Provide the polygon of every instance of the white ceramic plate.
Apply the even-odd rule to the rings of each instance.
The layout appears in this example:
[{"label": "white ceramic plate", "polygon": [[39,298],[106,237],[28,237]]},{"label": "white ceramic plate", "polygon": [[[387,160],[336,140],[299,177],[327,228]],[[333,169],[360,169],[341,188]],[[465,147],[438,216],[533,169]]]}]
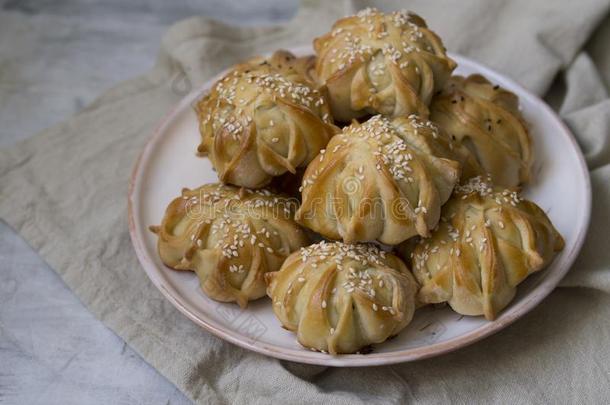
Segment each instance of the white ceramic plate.
[{"label": "white ceramic plate", "polygon": [[[193,188],[218,180],[208,160],[196,157],[195,151],[199,141],[198,124],[191,105],[217,78],[189,94],[162,122],[144,149],[134,169],[129,192],[129,209],[130,231],[135,250],[146,273],[167,299],[191,320],[223,339],[245,348],[274,357],[305,363],[336,366],[361,366],[397,363],[434,356],[466,346],[502,329],[532,309],[550,293],[570,268],[583,244],[590,216],[591,194],[589,174],[579,148],[569,130],[545,103],[513,81],[473,61],[458,55],[451,55],[458,63],[457,74],[482,73],[492,81],[519,95],[524,116],[530,124],[535,148],[534,180],[525,191],[525,195],[543,208],[566,240],[565,248],[547,269],[531,276],[519,286],[517,296],[495,321],[489,322],[480,317],[463,317],[448,308],[424,308],[418,311],[412,323],[394,339],[375,346],[373,352],[365,355],[346,355],[334,356],[310,351],[300,346],[292,333],[283,329],[273,314],[270,302],[266,297],[252,303],[243,311],[236,304],[217,303],[201,293],[195,273],[173,271],[163,265],[157,255],[155,235],[148,231],[148,226],[160,223],[167,204],[178,195],[183,187]],[[295,54],[311,53],[309,46],[292,49]]]}]

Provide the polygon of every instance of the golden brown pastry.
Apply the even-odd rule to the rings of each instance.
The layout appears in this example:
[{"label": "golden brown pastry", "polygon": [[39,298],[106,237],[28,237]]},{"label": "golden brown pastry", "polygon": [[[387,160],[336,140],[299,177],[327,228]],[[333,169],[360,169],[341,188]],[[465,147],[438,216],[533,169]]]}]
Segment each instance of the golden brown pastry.
[{"label": "golden brown pastry", "polygon": [[268,288],[267,293],[272,300],[274,312],[285,329],[296,332],[299,343],[308,348],[333,354],[356,352],[372,344],[382,342],[400,332],[412,319],[415,307],[416,282],[404,263],[395,256],[369,244],[345,244],[341,242],[321,242],[291,254],[283,265],[280,271],[266,274]]},{"label": "golden brown pastry", "polygon": [[411,12],[401,11],[385,14],[373,8],[367,8],[354,15],[337,21],[330,32],[314,40],[314,48],[317,54],[316,71],[318,80],[327,86],[333,115],[337,121],[348,122],[354,118],[379,113],[393,117],[417,114],[424,117],[428,115],[428,106],[434,93],[440,90],[457,64],[446,55],[444,46],[436,34],[428,29],[424,20]]},{"label": "golden brown pastry", "polygon": [[158,234],[158,252],[164,264],[176,270],[192,270],[198,275],[202,289],[210,298],[225,302],[236,302],[244,308],[248,301],[265,296],[264,273],[278,270],[289,254],[308,243],[306,236],[293,219],[296,200],[272,194],[265,190],[251,190],[218,184],[208,184],[193,190],[183,189],[182,196],[173,200],[168,206],[161,225],[157,227],[151,227],[152,231]]},{"label": "golden brown pastry", "polygon": [[421,286],[417,298],[423,303],[436,303],[447,302],[457,312],[464,315],[483,315],[489,320],[493,320],[498,312],[505,308],[515,295],[517,286],[529,275],[544,268],[564,246],[564,241],[542,209],[533,203],[522,199],[515,191],[495,187],[477,176],[464,185],[457,187],[452,197],[443,209],[441,222],[430,238],[422,238],[417,244],[412,254],[413,272]]},{"label": "golden brown pastry", "polygon": [[495,86],[482,76],[476,74],[467,77],[455,76],[451,77],[442,92],[434,97],[430,107],[432,120],[472,151],[482,168],[482,174],[490,173],[494,184],[506,187],[514,187],[528,181],[533,158],[531,140],[519,109],[518,96],[498,86]]},{"label": "golden brown pastry", "polygon": [[313,57],[297,58],[287,51],[277,51],[268,59],[256,58],[236,66],[212,87],[211,91],[196,106],[202,140],[198,150],[202,154],[208,155],[222,182],[253,188],[259,188],[269,183],[273,177],[289,172],[294,173],[297,168],[306,166],[327,143],[331,136],[336,132],[323,91],[308,79],[308,72],[313,62]]},{"label": "golden brown pastry", "polygon": [[307,168],[302,183],[302,204],[296,215],[297,222],[331,239],[341,239],[346,242],[377,241],[387,244],[397,244],[415,235],[428,235],[438,222],[441,206],[449,197],[460,176],[460,163],[449,158],[452,154],[451,141],[437,130],[433,124],[413,116],[391,119],[376,115],[361,125],[356,122],[331,139],[327,147]]}]

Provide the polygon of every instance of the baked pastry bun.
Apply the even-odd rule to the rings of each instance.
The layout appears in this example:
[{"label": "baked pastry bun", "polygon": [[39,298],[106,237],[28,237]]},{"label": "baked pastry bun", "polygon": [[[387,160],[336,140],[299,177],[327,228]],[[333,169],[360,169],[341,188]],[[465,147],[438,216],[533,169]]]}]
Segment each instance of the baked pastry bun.
[{"label": "baked pastry bun", "polygon": [[341,239],[346,242],[375,241],[390,245],[397,244],[415,235],[427,236],[438,221],[442,204],[447,200],[460,177],[460,163],[449,158],[452,154],[451,141],[436,129],[432,123],[413,116],[391,119],[376,115],[362,124],[355,122],[331,139],[326,149],[307,167],[302,184],[302,204],[296,215],[297,222],[330,239]]},{"label": "baked pastry bun", "polygon": [[213,86],[210,92],[197,103],[196,108],[202,140],[198,152],[209,157],[222,182],[250,188],[259,188],[268,184],[272,178],[288,172],[294,173],[298,167],[303,167],[313,159],[336,131],[325,96],[309,78],[309,71],[313,66],[313,57],[298,58],[286,51],[277,51],[269,59],[255,58],[236,66]]},{"label": "baked pastry bun", "polygon": [[434,97],[430,107],[432,120],[447,132],[471,150],[481,166],[483,174],[489,174],[495,184],[505,187],[515,187],[528,181],[533,158],[532,151],[532,144],[527,128],[519,110],[518,97],[511,92],[491,83],[481,75],[475,74],[467,77],[457,76],[451,77],[443,90]]},{"label": "baked pastry bun", "polygon": [[274,312],[284,328],[295,332],[299,343],[310,349],[335,354],[356,352],[374,343],[380,343],[397,334],[411,321],[415,308],[416,282],[404,263],[395,256],[369,244],[345,244],[341,242],[320,242],[293,253],[285,262],[280,271],[269,273],[265,276],[268,283],[267,293],[272,300]]},{"label": "baked pastry bun", "polygon": [[174,269],[194,271],[198,275],[203,292],[212,299],[225,302],[236,302],[244,308],[248,301],[265,296],[264,273],[278,270],[288,255],[308,243],[307,237],[293,219],[296,200],[272,194],[265,190],[251,190],[218,184],[209,184],[192,190],[184,189],[181,196],[170,202],[160,226],[151,228],[158,236],[158,252],[164,264]]},{"label": "baked pastry bun", "polygon": [[318,80],[327,86],[333,115],[336,121],[348,122],[352,119],[379,113],[392,117],[416,114],[424,117],[428,115],[428,106],[434,93],[440,90],[456,66],[455,62],[447,56],[443,44],[437,35],[428,29],[424,20],[412,12],[400,11],[385,14],[373,8],[367,8],[352,16],[340,19],[333,26],[330,32],[314,40],[314,48],[317,55],[316,72]]},{"label": "baked pastry bun", "polygon": [[483,315],[489,320],[493,320],[500,311],[508,305],[515,295],[517,285],[532,273],[543,269],[564,246],[564,241],[543,210],[533,203],[522,199],[515,191],[494,187],[489,182],[477,177],[457,188],[452,197],[443,208],[442,219],[430,238],[422,238],[416,245],[412,254],[413,272],[421,286],[417,298],[423,303],[437,303],[446,302],[457,312],[464,315]]}]

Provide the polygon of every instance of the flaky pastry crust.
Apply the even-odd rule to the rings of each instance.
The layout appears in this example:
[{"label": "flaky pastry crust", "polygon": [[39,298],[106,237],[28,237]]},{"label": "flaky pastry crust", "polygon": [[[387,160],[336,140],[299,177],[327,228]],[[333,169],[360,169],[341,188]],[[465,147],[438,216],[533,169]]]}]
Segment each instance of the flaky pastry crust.
[{"label": "flaky pastry crust", "polygon": [[542,209],[532,202],[522,199],[515,191],[494,187],[489,182],[477,177],[457,188],[452,197],[443,208],[442,219],[430,238],[422,238],[416,245],[412,253],[413,271],[421,287],[417,298],[423,303],[436,303],[447,302],[457,312],[464,315],[483,315],[489,320],[493,320],[500,311],[508,305],[515,295],[517,285],[532,273],[543,269],[564,246],[564,241]]},{"label": "flaky pastry crust", "polygon": [[198,152],[209,157],[222,182],[252,188],[259,188],[268,184],[273,178],[288,172],[295,173],[298,167],[305,167],[327,143],[330,138],[337,130],[333,122],[323,88],[319,88],[310,78],[309,72],[313,63],[313,57],[298,58],[286,51],[277,51],[269,59],[255,58],[237,65],[212,87],[211,91],[197,103],[196,108],[202,140]]},{"label": "flaky pastry crust", "polygon": [[307,237],[293,219],[296,200],[273,194],[265,190],[250,190],[219,184],[209,184],[192,190],[184,189],[181,196],[170,202],[160,226],[151,228],[158,236],[158,252],[164,264],[174,269],[194,271],[198,275],[203,292],[211,298],[222,302],[236,302],[244,308],[249,301],[265,296],[264,273],[278,270],[288,255],[308,243]]},{"label": "flaky pastry crust", "polygon": [[267,273],[268,293],[272,300],[274,312],[285,329],[296,332],[299,343],[308,348],[333,354],[344,353],[353,353],[375,343],[380,343],[397,334],[411,321],[415,307],[416,282],[404,263],[394,255],[382,251],[374,245],[362,244],[346,244],[339,242],[322,242],[302,249],[289,256],[279,272]]},{"label": "flaky pastry crust", "polygon": [[475,74],[467,77],[457,76],[451,77],[442,92],[435,96],[430,107],[432,120],[447,132],[471,150],[481,167],[482,175],[489,174],[495,184],[505,187],[515,187],[529,180],[533,157],[531,140],[528,130],[519,110],[518,97],[511,92],[491,83],[481,75]]},{"label": "flaky pastry crust", "polygon": [[340,239],[346,242],[375,241],[391,245],[399,243],[415,235],[425,236],[437,225],[442,204],[447,200],[460,177],[460,164],[454,156],[452,142],[431,123],[413,115],[405,118],[388,119],[378,115],[361,124],[356,122],[331,139],[327,147],[307,168],[302,183],[302,204],[296,215],[297,222],[331,239]]},{"label": "flaky pastry crust", "polygon": [[367,8],[352,16],[340,19],[333,26],[331,31],[313,42],[317,54],[316,71],[318,80],[327,86],[333,115],[336,120],[348,123],[351,119],[379,113],[393,117],[417,114],[425,118],[428,114],[428,106],[434,92],[440,90],[456,66],[455,62],[447,56],[443,44],[436,34],[428,29],[424,20],[412,12],[401,11],[385,14],[373,8]]}]

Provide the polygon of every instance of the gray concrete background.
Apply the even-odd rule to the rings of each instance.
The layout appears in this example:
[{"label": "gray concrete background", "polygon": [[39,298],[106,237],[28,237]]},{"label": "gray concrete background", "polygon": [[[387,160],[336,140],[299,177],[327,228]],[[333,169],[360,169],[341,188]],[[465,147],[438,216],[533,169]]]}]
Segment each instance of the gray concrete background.
[{"label": "gray concrete background", "polygon": [[[265,0],[182,0],[178,1],[144,0],[38,0],[0,0],[0,147],[11,145],[69,117],[89,103],[104,89],[149,69],[154,62],[162,33],[173,22],[197,14],[204,15],[237,24],[252,25],[268,24],[288,19],[296,12],[297,1]],[[0,221],[0,404],[185,404],[189,402],[179,391],[146,363],[121,340],[91,315],[51,269],[7,226]]]}]

